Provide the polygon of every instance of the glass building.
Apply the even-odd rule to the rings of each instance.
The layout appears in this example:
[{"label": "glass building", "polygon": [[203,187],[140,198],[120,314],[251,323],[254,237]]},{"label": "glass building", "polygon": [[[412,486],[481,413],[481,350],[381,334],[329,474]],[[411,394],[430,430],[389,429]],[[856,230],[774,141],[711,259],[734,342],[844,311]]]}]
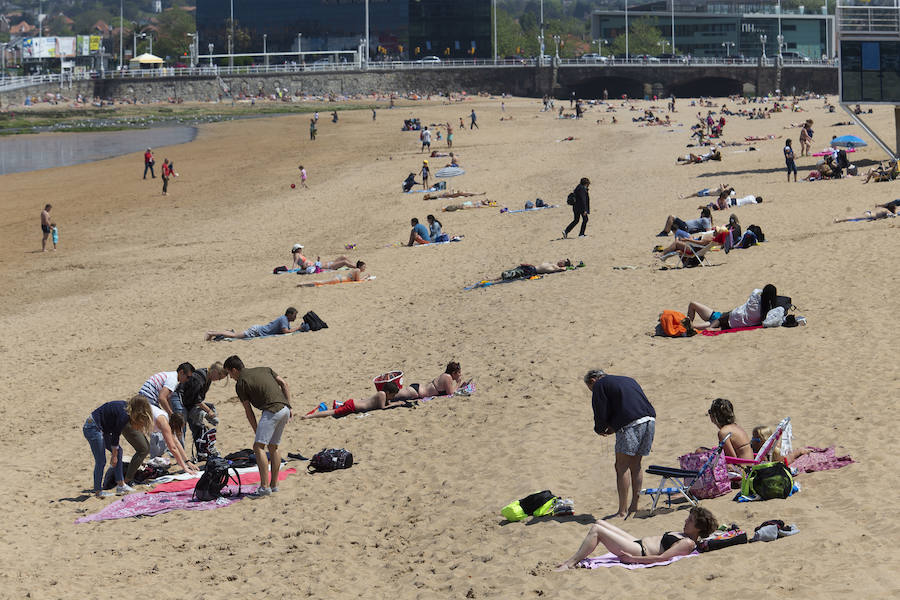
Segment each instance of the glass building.
[{"label": "glass building", "polygon": [[[672,52],[670,45],[674,36],[675,53],[698,57],[739,56],[754,58],[763,54],[763,43],[760,36],[765,36],[765,54],[770,57],[778,54],[778,35],[780,31],[784,38],[783,52],[795,53],[810,59],[834,56],[836,51],[834,43],[834,17],[823,14],[809,14],[801,9],[790,12],[778,10],[778,3],[774,1],[767,2],[734,0],[688,0],[648,2],[637,2],[624,0],[609,0],[601,4],[605,7],[592,12],[591,19],[592,38],[610,40],[625,34],[626,20],[647,19],[659,30],[667,44],[659,53]],[[627,1],[627,18],[625,10]]]},{"label": "glass building", "polygon": [[[262,51],[265,34],[267,52],[296,52],[300,42],[303,52],[345,50],[356,50],[364,37],[366,0],[196,0],[196,20],[200,48],[204,50],[212,42],[216,53],[226,52],[232,6],[235,26],[241,33],[235,35],[234,53]],[[369,22],[370,58],[414,59],[418,56],[435,55],[445,58],[478,57],[491,57],[491,0],[458,0],[451,2],[436,0],[368,0]]]}]

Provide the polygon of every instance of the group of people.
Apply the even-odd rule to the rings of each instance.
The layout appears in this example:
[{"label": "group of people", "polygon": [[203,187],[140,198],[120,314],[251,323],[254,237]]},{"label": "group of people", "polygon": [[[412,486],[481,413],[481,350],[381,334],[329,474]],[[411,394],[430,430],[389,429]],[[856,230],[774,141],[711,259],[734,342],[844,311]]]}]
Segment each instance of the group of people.
[{"label": "group of people", "polygon": [[415,244],[425,244],[444,241],[450,237],[443,233],[441,222],[436,219],[434,215],[430,214],[426,216],[427,226],[419,222],[418,218],[412,218],[410,222],[411,228],[409,239],[407,245],[412,246]]},{"label": "group of people", "polygon": [[[174,169],[174,162],[170,162],[168,158],[165,158],[161,170],[161,177],[163,181],[162,195],[168,195],[167,189],[170,178],[174,177],[178,177],[178,173]],[[143,179],[145,179],[149,170],[151,178],[155,178],[154,165],[155,167],[155,159],[151,148],[148,147],[144,154],[144,168]]]}]

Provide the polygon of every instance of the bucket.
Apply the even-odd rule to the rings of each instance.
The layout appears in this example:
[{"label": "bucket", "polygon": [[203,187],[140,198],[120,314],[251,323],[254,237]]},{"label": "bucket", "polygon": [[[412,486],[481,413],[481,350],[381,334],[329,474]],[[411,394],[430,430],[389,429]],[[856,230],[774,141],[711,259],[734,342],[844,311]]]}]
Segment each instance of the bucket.
[{"label": "bucket", "polygon": [[395,383],[401,390],[403,386],[403,371],[392,371],[378,376],[372,380],[377,391],[382,391],[384,384],[391,382]]}]

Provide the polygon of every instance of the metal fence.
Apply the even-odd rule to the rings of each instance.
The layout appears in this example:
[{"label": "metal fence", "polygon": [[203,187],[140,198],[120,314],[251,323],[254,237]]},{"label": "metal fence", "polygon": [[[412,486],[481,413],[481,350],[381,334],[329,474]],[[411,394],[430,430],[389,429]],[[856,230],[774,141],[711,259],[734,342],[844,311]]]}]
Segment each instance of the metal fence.
[{"label": "metal fence", "polygon": [[[361,71],[361,65],[357,62],[334,62],[328,63],[233,66],[203,65],[182,68],[168,67],[114,71],[95,71],[80,73],[49,74],[7,77],[0,77],[0,91],[8,91],[41,84],[56,83],[64,87],[74,82],[99,79],[119,79],[134,80],[164,77],[186,77],[220,76],[291,73],[342,72]],[[560,68],[579,67],[661,67],[684,68],[702,66],[721,66],[747,68],[759,66],[760,59],[714,57],[661,59],[653,57],[633,57],[628,59],[603,57],[590,59],[544,59],[543,63],[537,58],[513,59],[475,59],[443,60],[439,62],[407,61],[391,61],[369,62],[366,68],[373,71],[436,70],[451,68],[512,68],[541,66],[551,67],[555,60]],[[837,61],[805,60],[786,60],[782,62],[785,66],[818,68],[834,67]],[[777,58],[769,57],[763,61],[766,66],[775,66]]]},{"label": "metal fence", "polygon": [[857,5],[842,3],[837,5],[837,20],[840,36],[885,36],[896,37],[900,36],[900,7],[897,0],[874,0],[871,4]]}]

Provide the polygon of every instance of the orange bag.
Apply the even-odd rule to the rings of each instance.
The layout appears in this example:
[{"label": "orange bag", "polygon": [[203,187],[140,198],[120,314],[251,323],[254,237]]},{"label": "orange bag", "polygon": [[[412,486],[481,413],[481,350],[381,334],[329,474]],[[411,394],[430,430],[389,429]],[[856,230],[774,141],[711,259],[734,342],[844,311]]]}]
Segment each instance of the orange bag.
[{"label": "orange bag", "polygon": [[664,310],[659,317],[660,326],[664,334],[669,337],[682,337],[688,332],[682,323],[687,316],[677,311],[669,310]]}]

